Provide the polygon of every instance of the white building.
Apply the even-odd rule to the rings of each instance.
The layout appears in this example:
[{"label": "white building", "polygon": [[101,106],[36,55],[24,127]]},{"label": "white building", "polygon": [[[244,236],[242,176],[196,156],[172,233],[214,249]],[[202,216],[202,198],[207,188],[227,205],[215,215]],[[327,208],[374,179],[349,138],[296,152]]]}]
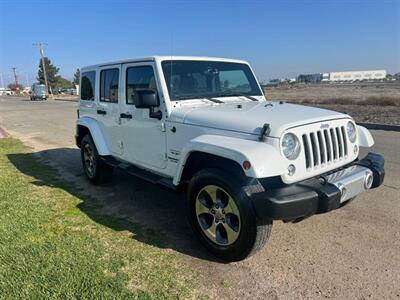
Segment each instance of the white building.
[{"label": "white building", "polygon": [[330,73],[322,73],[322,81],[325,82],[330,80]]},{"label": "white building", "polygon": [[323,76],[323,81],[346,81],[367,80],[376,80],[385,79],[386,77],[386,70],[372,70],[368,71],[357,71],[335,72],[330,72],[329,75],[329,79],[327,79],[327,73],[324,73],[325,76]]}]

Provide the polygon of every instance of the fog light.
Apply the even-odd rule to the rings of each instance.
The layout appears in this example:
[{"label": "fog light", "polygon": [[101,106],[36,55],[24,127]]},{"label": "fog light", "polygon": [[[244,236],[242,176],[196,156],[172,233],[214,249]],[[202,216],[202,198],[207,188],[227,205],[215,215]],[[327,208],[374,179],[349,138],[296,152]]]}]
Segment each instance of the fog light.
[{"label": "fog light", "polygon": [[288,175],[291,176],[295,173],[296,169],[294,165],[292,164],[291,163],[288,167]]},{"label": "fog light", "polygon": [[357,154],[358,150],[358,146],[356,145],[354,145],[353,152],[355,154]]},{"label": "fog light", "polygon": [[367,173],[365,178],[364,185],[365,189],[370,189],[372,185],[373,181],[373,177],[371,173]]}]

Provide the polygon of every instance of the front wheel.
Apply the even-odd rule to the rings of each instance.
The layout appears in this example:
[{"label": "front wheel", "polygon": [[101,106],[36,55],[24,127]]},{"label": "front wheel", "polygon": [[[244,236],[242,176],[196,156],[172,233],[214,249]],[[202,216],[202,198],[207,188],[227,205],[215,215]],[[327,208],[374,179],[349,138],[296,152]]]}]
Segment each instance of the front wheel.
[{"label": "front wheel", "polygon": [[223,171],[216,169],[207,169],[199,172],[192,178],[188,188],[188,215],[189,221],[196,235],[204,246],[216,256],[225,261],[238,261],[246,258],[252,255],[262,248],[266,243],[270,235],[272,227],[272,220],[266,219],[258,219],[253,208],[251,201],[244,190],[246,182]]},{"label": "front wheel", "polygon": [[84,171],[86,176],[92,183],[97,184],[106,182],[110,180],[112,176],[113,172],[113,167],[109,165],[102,161],[100,156],[97,151],[96,147],[90,134],[88,134],[83,137],[81,144],[81,158]]}]

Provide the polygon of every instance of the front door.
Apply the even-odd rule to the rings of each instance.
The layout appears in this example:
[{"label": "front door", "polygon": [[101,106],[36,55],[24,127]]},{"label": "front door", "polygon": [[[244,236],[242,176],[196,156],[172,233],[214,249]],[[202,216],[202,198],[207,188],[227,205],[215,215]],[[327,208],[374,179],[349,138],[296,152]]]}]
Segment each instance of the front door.
[{"label": "front door", "polygon": [[[135,92],[138,90],[153,90],[157,92],[158,88],[158,79],[155,73],[154,64],[149,62],[122,64],[122,73],[125,74],[123,84],[124,95],[120,102],[122,140],[125,146],[123,158],[133,163],[154,169],[161,169],[165,168],[167,163],[166,156],[166,137],[164,123],[164,119],[159,120],[149,116],[149,109],[139,109],[135,107],[134,102]],[[154,109],[162,109],[160,107]]]}]

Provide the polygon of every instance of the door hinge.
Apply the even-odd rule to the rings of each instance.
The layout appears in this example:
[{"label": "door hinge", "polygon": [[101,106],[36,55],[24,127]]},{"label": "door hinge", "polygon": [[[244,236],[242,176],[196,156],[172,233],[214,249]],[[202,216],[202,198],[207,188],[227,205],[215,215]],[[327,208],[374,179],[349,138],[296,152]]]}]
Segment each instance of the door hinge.
[{"label": "door hinge", "polygon": [[162,122],[160,128],[162,132],[165,132],[166,131],[166,127],[164,122]]}]

